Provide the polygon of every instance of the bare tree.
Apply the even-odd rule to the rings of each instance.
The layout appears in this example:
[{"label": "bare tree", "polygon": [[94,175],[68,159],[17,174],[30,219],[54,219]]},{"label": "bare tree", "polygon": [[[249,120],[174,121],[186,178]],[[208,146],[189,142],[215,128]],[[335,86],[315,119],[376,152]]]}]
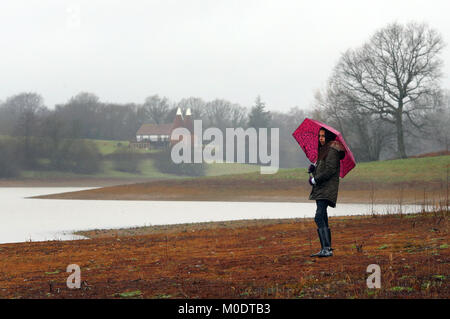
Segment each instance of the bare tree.
[{"label": "bare tree", "polygon": [[353,99],[349,99],[347,95],[341,93],[337,87],[336,80],[333,76],[329,81],[326,90],[323,92],[318,91],[315,95],[315,108],[321,110],[321,116],[325,118],[324,121],[337,129],[343,136],[352,149],[356,159],[359,161],[374,161],[379,160],[381,152],[388,149],[389,144],[394,134],[388,123],[380,119],[374,114],[368,111],[364,108],[359,108]]},{"label": "bare tree", "polygon": [[336,128],[341,134],[345,136],[347,128],[344,122],[346,117],[348,117],[348,109],[349,111],[348,101],[345,96],[338,93],[333,90],[332,81],[334,79],[330,79],[326,92],[317,91],[314,97],[314,110],[316,110],[316,116],[321,117],[321,119],[325,113],[327,119],[323,119],[324,122],[329,122],[334,123]]},{"label": "bare tree", "polygon": [[192,118],[195,119],[201,119],[206,116],[206,111],[205,109],[206,103],[203,99],[195,97],[190,97],[188,98],[184,98],[179,101],[177,105],[177,107],[181,107],[180,108],[185,110],[188,108],[192,109],[191,110]]},{"label": "bare tree", "polygon": [[438,57],[444,46],[443,40],[439,33],[425,24],[410,23],[405,26],[393,23],[375,33],[369,41],[360,48],[345,52],[336,67],[333,74],[337,91],[359,108],[363,109],[370,114],[376,114],[383,120],[394,125],[396,129],[397,147],[398,153],[401,158],[406,158],[403,122],[404,118],[408,119],[418,130],[422,129],[424,125],[414,121],[413,113],[420,113],[433,108],[427,103],[416,103],[425,100],[439,89],[439,81],[441,74],[442,60]]},{"label": "bare tree", "polygon": [[154,123],[158,124],[162,124],[168,113],[170,106],[169,100],[166,97],[160,98],[159,95],[154,95],[146,98],[145,103],[144,101],[143,107],[146,113],[147,118],[151,119]]},{"label": "bare tree", "polygon": [[426,115],[427,130],[427,134],[428,140],[434,140],[441,144],[443,148],[447,151],[449,150],[450,142],[450,90],[446,90],[439,93],[436,97],[435,101],[438,105],[434,111]]},{"label": "bare tree", "polygon": [[20,136],[24,138],[24,159],[27,165],[32,165],[33,155],[31,149],[31,138],[35,135],[38,122],[39,114],[41,112],[45,109],[42,96],[36,93],[29,92],[31,93],[21,93],[8,98],[4,104],[4,107],[9,110],[11,115],[12,133],[17,136]]},{"label": "bare tree", "polygon": [[310,117],[308,112],[296,106],[291,108],[288,112],[271,111],[271,118],[270,127],[279,128],[279,144],[280,160],[279,164],[282,168],[305,167],[309,165],[309,161],[300,147],[292,135],[292,134],[303,121],[306,117]]},{"label": "bare tree", "polygon": [[62,120],[66,122],[65,124],[68,136],[75,138],[98,138],[100,127],[99,123],[103,118],[103,116],[100,109],[102,104],[99,99],[100,98],[93,93],[87,92],[81,92],[76,95],[71,97],[67,103],[55,105],[55,112],[59,114]]},{"label": "bare tree", "polygon": [[5,112],[6,119],[7,117],[9,130],[8,134],[12,134],[20,136],[29,136],[31,135],[36,124],[35,120],[36,114],[44,108],[42,96],[36,93],[30,93],[22,93],[9,97],[2,106]]},{"label": "bare tree", "polygon": [[245,127],[245,126],[247,122],[248,113],[248,109],[245,107],[241,106],[238,104],[232,104],[231,107],[231,127]]},{"label": "bare tree", "polygon": [[246,124],[247,109],[237,104],[234,104],[226,100],[220,99],[215,99],[215,100],[208,102],[205,107],[206,113],[207,126],[212,126],[216,127],[220,129],[224,132],[227,127],[244,127]]},{"label": "bare tree", "polygon": [[293,107],[291,107],[287,113],[289,117],[288,116],[289,122],[289,127],[292,131],[293,132],[301,123],[308,116],[309,116],[305,110],[300,108],[297,106]]}]

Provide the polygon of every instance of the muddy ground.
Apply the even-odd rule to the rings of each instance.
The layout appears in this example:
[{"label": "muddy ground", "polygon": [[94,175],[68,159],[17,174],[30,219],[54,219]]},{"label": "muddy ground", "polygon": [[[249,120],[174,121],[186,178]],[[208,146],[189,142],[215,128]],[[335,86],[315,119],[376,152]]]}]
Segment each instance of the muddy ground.
[{"label": "muddy ground", "polygon": [[147,178],[143,179],[109,178],[81,177],[63,177],[57,178],[54,177],[50,178],[0,178],[0,187],[104,187],[108,186],[130,184],[146,182],[158,180],[164,180],[164,178]]},{"label": "muddy ground", "polygon": [[[311,219],[258,220],[150,227],[138,229],[86,232],[93,240],[33,242],[0,245],[0,298],[7,298],[446,298],[450,297],[450,261],[448,213],[440,212],[405,215],[330,217],[334,257],[318,259],[308,256],[318,251],[319,245],[314,223]],[[71,263],[81,267],[81,289],[68,289],[65,283],[69,275],[65,269]],[[367,288],[367,266],[375,263],[381,267],[381,289]]]},{"label": "muddy ground", "polygon": [[[296,179],[276,179],[270,180],[250,179],[238,175],[225,178],[209,178],[178,180],[164,180],[113,186],[89,190],[40,196],[35,198],[74,199],[131,200],[163,200],[226,201],[252,201],[275,202],[307,202],[311,189],[307,182]],[[401,183],[385,183],[349,182],[342,180],[339,187],[338,203],[410,204],[421,204],[434,205],[440,202],[444,205],[446,198],[446,191],[441,182]]]}]

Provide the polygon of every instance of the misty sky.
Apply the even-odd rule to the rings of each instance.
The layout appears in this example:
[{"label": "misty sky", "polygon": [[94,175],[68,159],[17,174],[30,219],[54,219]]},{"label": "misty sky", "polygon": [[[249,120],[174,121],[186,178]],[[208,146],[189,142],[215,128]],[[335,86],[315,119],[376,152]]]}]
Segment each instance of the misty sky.
[{"label": "misty sky", "polygon": [[449,89],[450,61],[450,1],[358,1],[208,0],[163,0],[159,1],[115,0],[16,0],[0,2],[1,75],[0,100],[21,92],[30,91],[42,94],[49,109],[55,104],[66,102],[70,97],[82,91],[96,93],[102,101],[122,103],[132,102],[142,103],[147,96],[155,94],[177,101],[184,97],[194,96],[209,100],[221,98],[250,107],[259,93],[270,110],[286,111],[293,106],[309,108],[316,90],[324,87],[333,67],[346,49],[356,47],[367,41],[374,31],[394,21],[405,23],[411,21],[426,22],[441,33],[447,45],[442,56],[445,62],[443,86]]}]

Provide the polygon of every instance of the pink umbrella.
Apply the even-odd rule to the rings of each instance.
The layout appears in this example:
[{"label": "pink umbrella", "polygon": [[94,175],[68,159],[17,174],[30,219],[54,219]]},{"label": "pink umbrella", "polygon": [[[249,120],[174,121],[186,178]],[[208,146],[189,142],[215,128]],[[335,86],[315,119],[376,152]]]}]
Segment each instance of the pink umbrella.
[{"label": "pink umbrella", "polygon": [[318,138],[320,126],[325,128],[336,135],[336,139],[335,140],[340,142],[344,146],[346,153],[344,158],[340,162],[340,177],[343,178],[349,171],[355,167],[356,162],[352,153],[346,144],[340,132],[329,126],[318,121],[306,118],[300,125],[292,134],[295,139],[303,150],[310,161],[314,163],[317,161],[318,153]]}]

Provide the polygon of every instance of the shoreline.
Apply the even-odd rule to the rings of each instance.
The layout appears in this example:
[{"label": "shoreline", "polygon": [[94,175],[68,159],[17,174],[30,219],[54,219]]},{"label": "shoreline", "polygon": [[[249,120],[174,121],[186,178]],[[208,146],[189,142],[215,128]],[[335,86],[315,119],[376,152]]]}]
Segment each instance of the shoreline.
[{"label": "shoreline", "polygon": [[[246,202],[289,203],[315,203],[315,201],[305,198],[282,196],[275,196],[271,197],[263,196],[243,196],[230,198],[220,197],[209,197],[205,198],[199,197],[171,197],[163,196],[141,197],[137,196],[116,198],[85,197],[81,198],[70,195],[65,195],[70,192],[47,195],[43,195],[28,197],[30,199],[54,199],[77,200],[89,200],[93,201],[100,200],[138,201],[176,201],[221,202]],[[372,202],[372,201],[357,197],[348,197],[337,201],[336,207],[341,204],[382,205],[400,205],[393,199],[378,199]],[[423,203],[412,199],[405,199],[401,204],[402,206],[407,205],[424,205]],[[432,199],[428,199],[428,204],[424,204],[428,206],[432,205]],[[328,209],[333,209],[333,207],[328,207]]]},{"label": "shoreline", "polygon": [[143,178],[139,179],[121,178],[92,178],[86,177],[66,178],[63,177],[59,178],[24,178],[14,179],[0,178],[0,188],[5,187],[65,187],[69,188],[72,187],[105,187],[149,182],[156,181],[170,180],[170,178]]},{"label": "shoreline", "polygon": [[[153,234],[169,234],[179,232],[185,232],[205,230],[230,229],[271,225],[312,222],[315,218],[311,216],[312,217],[267,218],[248,218],[227,220],[211,221],[205,221],[178,223],[143,226],[136,226],[108,228],[93,228],[78,230],[68,230],[60,231],[56,232],[71,236],[81,236],[85,238],[69,239],[34,240],[31,242],[43,242],[56,241],[61,242],[112,237],[137,236]],[[399,212],[390,212],[380,213],[377,212],[373,213],[361,213],[349,215],[328,216],[329,221],[350,220],[358,220],[362,218],[370,218],[391,215],[399,215]],[[403,217],[420,214],[424,211],[410,212],[402,213]],[[0,243],[0,245],[25,243],[29,241],[25,241]]]},{"label": "shoreline", "polygon": [[[179,232],[190,232],[207,230],[228,229],[234,229],[265,226],[298,223],[311,223],[315,217],[294,217],[292,218],[278,218],[247,219],[215,221],[184,223],[143,226],[119,228],[103,229],[96,229],[75,231],[70,234],[74,235],[83,236],[87,239],[93,239],[113,237],[139,236],[153,234],[161,235],[162,234],[171,234]],[[330,222],[349,220],[358,220],[368,218],[374,218],[374,216],[399,215],[396,213],[383,214],[378,213],[374,214],[360,214],[356,215],[328,216]],[[411,216],[421,214],[421,212],[405,213],[402,216]]]},{"label": "shoreline", "polygon": [[[28,197],[38,199],[96,200],[153,201],[203,201],[248,202],[288,202],[309,203],[314,201],[309,199],[310,187],[299,185],[282,189],[278,188],[268,189],[251,189],[251,186],[239,187],[239,185],[234,186],[219,186],[211,187],[207,185],[197,185],[191,187],[174,183],[170,185],[161,185],[173,181],[160,181],[138,184],[134,183],[96,188],[87,190],[75,191]],[[358,189],[341,186],[337,200],[336,207],[340,204],[379,204],[402,205],[419,205],[430,206],[440,202],[445,204],[445,195],[438,189],[431,187],[426,191],[413,187],[400,189],[394,185],[372,190],[362,187]]]}]

